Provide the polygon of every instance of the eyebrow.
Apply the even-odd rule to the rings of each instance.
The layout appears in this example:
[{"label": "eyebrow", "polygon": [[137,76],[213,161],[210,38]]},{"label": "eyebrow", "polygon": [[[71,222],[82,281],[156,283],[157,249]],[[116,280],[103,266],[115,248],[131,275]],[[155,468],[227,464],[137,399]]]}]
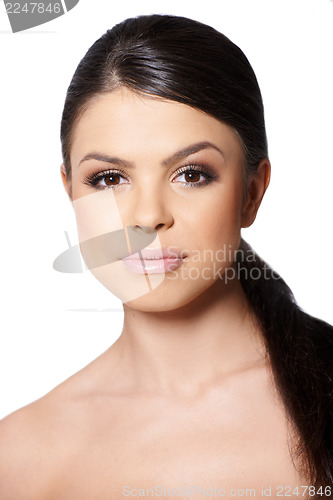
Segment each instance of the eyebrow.
[{"label": "eyebrow", "polygon": [[[204,149],[210,148],[215,150],[219,152],[223,158],[225,158],[224,154],[221,149],[214,144],[208,141],[198,142],[178,151],[162,161],[161,164],[163,167],[167,167],[178,160],[179,160]],[[135,168],[135,165],[131,162],[124,160],[114,156],[110,156],[106,154],[95,152],[91,152],[86,155],[80,160],[79,165],[84,162],[92,159],[113,164],[124,166],[128,168]]]}]

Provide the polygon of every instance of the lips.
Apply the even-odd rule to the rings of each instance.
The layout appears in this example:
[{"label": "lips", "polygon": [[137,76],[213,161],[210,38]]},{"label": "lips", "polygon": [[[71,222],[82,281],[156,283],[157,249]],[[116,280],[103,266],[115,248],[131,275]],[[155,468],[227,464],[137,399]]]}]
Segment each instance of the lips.
[{"label": "lips", "polygon": [[173,247],[161,247],[163,248],[152,249],[146,248],[127,257],[122,259],[123,263],[128,270],[136,274],[158,274],[173,271],[181,266],[186,256],[179,250]]},{"label": "lips", "polygon": [[182,252],[172,247],[164,247],[160,248],[153,249],[145,248],[139,252],[137,252],[121,260],[142,260],[140,259],[149,260],[172,259],[182,259],[186,256]]}]

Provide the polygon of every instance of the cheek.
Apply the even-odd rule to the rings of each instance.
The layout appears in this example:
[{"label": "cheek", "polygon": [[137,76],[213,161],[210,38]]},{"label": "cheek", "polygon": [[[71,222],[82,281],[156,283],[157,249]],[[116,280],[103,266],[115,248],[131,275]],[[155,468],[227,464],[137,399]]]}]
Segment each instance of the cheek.
[{"label": "cheek", "polygon": [[196,235],[196,245],[199,241],[200,248],[213,249],[217,249],[224,245],[238,248],[240,238],[241,220],[242,193],[238,183],[233,183],[226,188],[218,190],[210,196],[206,203],[202,203],[194,210],[189,213],[188,220],[188,227],[191,233]]},{"label": "cheek", "polygon": [[73,200],[73,206],[76,218],[79,237],[80,241],[86,240],[117,230],[122,229],[123,226],[117,203],[113,194],[110,190],[95,192],[84,196],[78,197]]}]

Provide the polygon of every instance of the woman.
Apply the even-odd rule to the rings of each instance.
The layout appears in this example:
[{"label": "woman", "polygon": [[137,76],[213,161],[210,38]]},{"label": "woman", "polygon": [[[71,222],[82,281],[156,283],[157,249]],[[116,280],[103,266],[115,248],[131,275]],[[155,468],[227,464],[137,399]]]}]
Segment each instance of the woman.
[{"label": "woman", "polygon": [[284,281],[241,239],[241,228],[251,226],[269,183],[270,173],[262,99],[254,72],[241,50],[215,29],[187,18],[153,15],[124,20],[97,40],[80,62],[68,90],[61,125],[63,160],[61,175],[76,214],[82,255],[95,277],[124,302],[124,325],[119,339],[96,360],[42,398],[1,421],[0,498],[88,498],[121,498],[125,496],[153,496],[197,498],[204,496],[297,496],[321,498],[331,496],[333,477],[332,398],[332,326],[301,311]]}]

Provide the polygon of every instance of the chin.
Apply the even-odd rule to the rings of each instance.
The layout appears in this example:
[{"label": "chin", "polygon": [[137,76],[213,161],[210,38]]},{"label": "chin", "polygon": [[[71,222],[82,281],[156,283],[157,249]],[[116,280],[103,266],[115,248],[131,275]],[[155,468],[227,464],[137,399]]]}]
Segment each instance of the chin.
[{"label": "chin", "polygon": [[140,297],[123,303],[133,309],[144,312],[163,312],[172,311],[177,309],[191,302],[191,298],[181,297],[179,293],[177,297],[173,294],[167,294],[164,290],[159,291],[156,289]]},{"label": "chin", "polygon": [[175,287],[166,288],[165,283],[141,297],[123,303],[133,309],[144,312],[162,312],[175,311],[186,306],[192,306],[196,310],[198,307],[198,301],[209,295],[210,290],[213,291],[215,282],[206,283],[205,281],[204,286],[193,286],[193,282],[188,286],[179,284]]}]

